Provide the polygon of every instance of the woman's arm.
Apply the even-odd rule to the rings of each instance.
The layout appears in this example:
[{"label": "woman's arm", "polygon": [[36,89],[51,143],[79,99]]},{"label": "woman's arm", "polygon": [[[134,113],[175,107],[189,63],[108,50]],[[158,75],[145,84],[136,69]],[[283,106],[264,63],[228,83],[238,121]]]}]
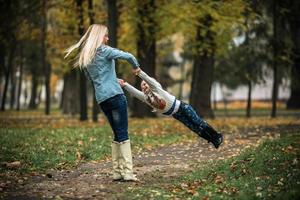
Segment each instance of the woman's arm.
[{"label": "woman's arm", "polygon": [[140,68],[138,67],[140,66],[136,58],[130,53],[119,50],[118,49],[107,46],[106,50],[107,56],[110,59],[123,59],[127,61],[131,64],[134,69]]}]

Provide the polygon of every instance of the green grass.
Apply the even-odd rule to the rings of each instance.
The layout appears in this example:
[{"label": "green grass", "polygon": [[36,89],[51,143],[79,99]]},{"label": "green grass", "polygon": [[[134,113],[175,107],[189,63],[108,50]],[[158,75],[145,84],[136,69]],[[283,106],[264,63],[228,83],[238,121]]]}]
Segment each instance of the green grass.
[{"label": "green grass", "polygon": [[257,148],[245,151],[238,156],[234,158],[223,161],[213,162],[202,164],[192,173],[180,177],[170,182],[162,181],[136,189],[128,190],[126,196],[130,199],[168,199],[172,198],[181,199],[253,199],[297,199],[300,195],[300,165],[299,161],[300,155],[300,133],[287,136],[271,141],[266,141]]},{"label": "green grass", "polygon": [[[25,172],[36,171],[41,172],[51,168],[67,168],[76,165],[78,161],[83,162],[95,160],[100,160],[110,155],[111,149],[112,134],[110,126],[106,126],[95,128],[60,128],[56,129],[52,128],[26,128],[22,129],[18,128],[0,128],[0,163],[6,162],[21,161],[21,166],[17,169],[13,169],[19,172]],[[161,136],[157,135],[144,136],[136,134],[131,134],[132,145],[134,152],[150,146],[153,147],[164,144],[169,144],[184,140],[187,136],[180,133],[173,132]],[[4,172],[10,169],[4,167],[0,168],[0,172]],[[79,159],[77,151],[81,154]]]}]

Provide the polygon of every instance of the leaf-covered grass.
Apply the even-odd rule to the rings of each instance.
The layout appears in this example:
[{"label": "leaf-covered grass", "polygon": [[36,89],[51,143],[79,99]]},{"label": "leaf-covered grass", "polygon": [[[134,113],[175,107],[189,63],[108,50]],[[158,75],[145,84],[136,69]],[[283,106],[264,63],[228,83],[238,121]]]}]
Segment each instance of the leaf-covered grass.
[{"label": "leaf-covered grass", "polygon": [[187,174],[168,183],[148,185],[144,187],[128,190],[129,199],[148,199],[152,198],[157,199],[237,199],[297,199],[300,195],[300,165],[299,161],[300,153],[300,133],[297,134],[289,135],[278,139],[265,142],[255,149],[249,149],[245,151],[238,156],[224,161],[212,162],[200,165],[193,173]]},{"label": "leaf-covered grass", "polygon": [[[20,161],[21,163],[20,167],[13,169],[20,172],[43,171],[52,168],[61,168],[72,167],[80,162],[93,161],[98,161],[110,156],[112,136],[111,128],[107,125],[95,128],[39,128],[26,128],[22,129],[18,128],[0,128],[0,146],[1,150],[0,157],[0,163],[8,163],[16,161]],[[150,148],[165,144],[169,144],[188,139],[187,135],[175,131],[160,135],[148,135],[144,130],[142,134],[135,134],[142,128],[137,126],[133,134],[129,134],[132,141],[132,146],[134,151],[138,151],[146,148]],[[1,167],[0,172],[11,170],[6,167]]]}]

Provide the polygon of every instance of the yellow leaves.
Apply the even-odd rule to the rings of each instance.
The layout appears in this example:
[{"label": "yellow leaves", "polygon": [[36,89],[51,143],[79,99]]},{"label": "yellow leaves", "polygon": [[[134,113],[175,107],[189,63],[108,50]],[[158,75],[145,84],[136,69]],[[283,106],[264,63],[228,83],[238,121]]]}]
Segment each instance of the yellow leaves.
[{"label": "yellow leaves", "polygon": [[144,148],[147,150],[152,150],[152,145],[150,144],[145,144]]},{"label": "yellow leaves", "polygon": [[77,149],[76,156],[77,161],[80,161],[82,158],[81,154]]},{"label": "yellow leaves", "polygon": [[284,153],[291,154],[297,154],[297,148],[294,148],[294,147],[290,145],[286,147],[281,149]]},{"label": "yellow leaves", "polygon": [[197,191],[201,186],[202,185],[202,181],[194,180],[196,181],[186,183],[184,182],[182,183],[178,186],[174,186],[169,190],[173,193],[177,193],[181,191],[184,191],[189,194],[196,197],[200,195],[199,194]]}]

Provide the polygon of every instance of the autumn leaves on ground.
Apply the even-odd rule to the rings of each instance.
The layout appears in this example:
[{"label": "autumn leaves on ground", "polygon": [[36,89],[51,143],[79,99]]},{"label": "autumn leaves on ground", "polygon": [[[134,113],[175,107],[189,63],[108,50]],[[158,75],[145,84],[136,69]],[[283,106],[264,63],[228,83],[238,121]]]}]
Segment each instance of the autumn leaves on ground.
[{"label": "autumn leaves on ground", "polygon": [[75,119],[53,113],[51,117],[47,117],[38,112],[3,112],[0,117],[0,146],[1,150],[0,157],[1,166],[0,173],[0,199],[39,199],[43,198],[66,199],[222,199],[236,198],[241,199],[295,199],[300,193],[300,166],[299,161],[300,145],[300,119],[292,116],[273,119],[265,117],[258,117],[250,119],[240,118],[220,118],[208,121],[218,129],[223,131],[225,138],[225,143],[219,150],[215,149],[175,120],[167,118],[149,119],[129,119],[129,129],[133,148],[135,171],[141,181],[136,183],[112,182],[111,177],[110,147],[111,135],[111,129],[102,117],[99,123],[85,122],[79,122]]}]

